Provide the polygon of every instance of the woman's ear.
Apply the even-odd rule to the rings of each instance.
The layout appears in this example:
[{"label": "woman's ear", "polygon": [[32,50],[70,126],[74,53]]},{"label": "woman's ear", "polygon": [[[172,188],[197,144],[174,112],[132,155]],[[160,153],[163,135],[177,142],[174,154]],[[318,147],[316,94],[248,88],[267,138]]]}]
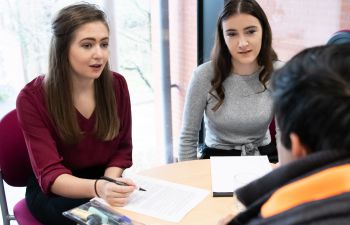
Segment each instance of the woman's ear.
[{"label": "woman's ear", "polygon": [[302,158],[308,155],[308,151],[304,144],[301,143],[299,136],[295,133],[291,133],[290,136],[291,143],[291,147],[292,155],[296,158]]}]

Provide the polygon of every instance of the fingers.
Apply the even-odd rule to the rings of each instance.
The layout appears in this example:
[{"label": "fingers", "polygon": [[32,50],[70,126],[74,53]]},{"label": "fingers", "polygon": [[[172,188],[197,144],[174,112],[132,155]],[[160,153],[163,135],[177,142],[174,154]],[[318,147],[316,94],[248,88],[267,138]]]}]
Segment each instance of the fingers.
[{"label": "fingers", "polygon": [[234,217],[234,215],[231,214],[227,215],[227,216],[223,218],[218,221],[217,225],[227,225]]},{"label": "fingers", "polygon": [[124,183],[127,185],[119,185],[115,183],[106,181],[103,184],[103,197],[110,205],[119,207],[124,206],[128,203],[128,201],[130,194],[134,191],[136,187],[134,182],[129,179],[123,178],[117,178],[116,180]]},{"label": "fingers", "polygon": [[111,206],[115,206],[120,207],[124,206],[128,203],[129,199],[127,198],[121,198],[117,197],[119,198],[111,197],[113,198],[107,198],[106,200]]},{"label": "fingers", "polygon": [[109,197],[114,197],[125,198],[129,196],[135,189],[135,186],[124,186],[120,185],[110,182],[109,182],[105,184],[104,188],[106,195],[111,196]]},{"label": "fingers", "polygon": [[107,190],[105,197],[105,199],[110,205],[114,206],[118,206],[118,207],[126,205],[128,203],[129,197],[131,193],[132,192],[119,192],[111,190]]},{"label": "fingers", "polygon": [[121,178],[116,178],[117,181],[120,181],[129,185],[130,186],[136,186],[136,185],[132,180],[128,178],[120,177]]}]

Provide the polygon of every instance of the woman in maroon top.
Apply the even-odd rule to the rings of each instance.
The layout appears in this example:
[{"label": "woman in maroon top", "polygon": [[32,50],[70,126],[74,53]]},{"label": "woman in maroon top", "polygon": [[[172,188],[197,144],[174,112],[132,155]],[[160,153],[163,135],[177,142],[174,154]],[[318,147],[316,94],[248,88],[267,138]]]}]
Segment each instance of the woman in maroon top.
[{"label": "woman in maroon top", "polygon": [[[121,177],[123,170],[132,165],[131,114],[129,93],[125,79],[119,74],[111,72],[108,65],[109,51],[109,29],[104,13],[93,4],[76,4],[62,9],[52,23],[53,35],[51,43],[49,61],[49,70],[47,76],[39,76],[25,86],[17,98],[17,109],[19,122],[24,134],[34,174],[33,178],[29,180],[26,192],[26,198],[28,206],[34,216],[44,224],[75,224],[62,216],[62,212],[84,203],[91,198],[98,196],[115,206],[122,206],[126,204],[128,197],[135,189],[135,184],[129,179]],[[129,184],[129,186],[120,186],[98,178],[102,176],[107,176]]]}]

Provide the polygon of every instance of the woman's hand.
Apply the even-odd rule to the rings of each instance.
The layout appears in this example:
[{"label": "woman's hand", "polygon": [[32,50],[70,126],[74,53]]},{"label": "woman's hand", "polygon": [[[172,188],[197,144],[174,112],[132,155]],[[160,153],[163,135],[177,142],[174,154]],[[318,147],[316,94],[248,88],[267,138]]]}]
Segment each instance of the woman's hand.
[{"label": "woman's hand", "polygon": [[99,186],[99,194],[101,198],[102,198],[112,206],[116,206],[119,207],[124,206],[127,204],[129,195],[136,189],[136,185],[131,179],[125,178],[116,178],[115,181],[120,181],[128,185],[125,186],[116,184],[116,183],[111,182],[103,180],[98,180]]},{"label": "woman's hand", "polygon": [[217,225],[227,225],[234,217],[234,215],[231,214],[227,215],[227,216],[223,218],[218,221]]}]

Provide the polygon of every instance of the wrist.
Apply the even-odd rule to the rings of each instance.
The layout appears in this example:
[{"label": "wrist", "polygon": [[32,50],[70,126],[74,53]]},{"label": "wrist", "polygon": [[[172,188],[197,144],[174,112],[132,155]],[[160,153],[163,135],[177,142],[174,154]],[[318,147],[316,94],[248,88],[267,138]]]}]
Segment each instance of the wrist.
[{"label": "wrist", "polygon": [[95,194],[94,192],[95,196],[95,197],[104,198],[105,194],[105,190],[104,185],[108,182],[101,179],[97,179],[95,182],[94,186]]},{"label": "wrist", "polygon": [[98,190],[98,181],[100,181],[100,179],[96,179],[94,182],[94,196],[96,197],[100,197]]}]

